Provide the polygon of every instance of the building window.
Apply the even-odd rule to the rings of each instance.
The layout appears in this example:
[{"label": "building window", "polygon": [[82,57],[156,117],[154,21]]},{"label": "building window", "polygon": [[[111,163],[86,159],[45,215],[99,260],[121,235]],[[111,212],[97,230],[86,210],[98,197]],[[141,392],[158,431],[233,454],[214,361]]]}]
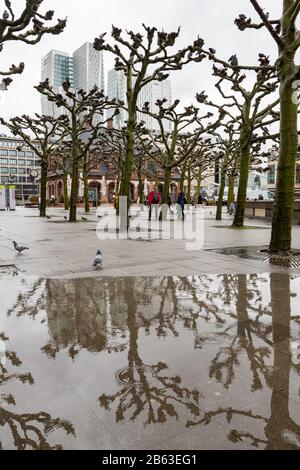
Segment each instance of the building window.
[{"label": "building window", "polygon": [[19,183],[26,183],[26,177],[19,177],[18,180]]},{"label": "building window", "polygon": [[26,157],[33,157],[33,155],[34,155],[32,151],[27,151],[26,153]]},{"label": "building window", "polygon": [[8,182],[9,180],[8,176],[5,176],[1,177],[2,182]]},{"label": "building window", "polygon": [[28,166],[33,166],[34,164],[33,160],[27,160],[26,163]]},{"label": "building window", "polygon": [[300,164],[297,164],[296,167],[296,183],[299,184],[300,184]]},{"label": "building window", "polygon": [[10,168],[10,173],[13,174],[17,174],[17,168],[13,167]]},{"label": "building window", "polygon": [[25,165],[25,160],[22,159],[18,161],[19,165]]},{"label": "building window", "polygon": [[18,155],[22,157],[26,156],[25,155],[25,152],[23,151],[19,151],[19,154]]},{"label": "building window", "polygon": [[15,159],[10,159],[9,161],[10,165],[17,165],[17,160]]},{"label": "building window", "polygon": [[18,173],[21,174],[26,174],[26,169],[24,168],[18,168]]},{"label": "building window", "polygon": [[269,184],[275,184],[275,165],[271,165],[269,166],[267,182]]},{"label": "building window", "polygon": [[8,155],[8,151],[6,150],[0,149],[0,155]]},{"label": "building window", "polygon": [[0,163],[3,164],[8,164],[8,159],[2,158],[0,158]]},{"label": "building window", "polygon": [[8,150],[8,155],[12,156],[16,156],[17,154],[16,150]]},{"label": "building window", "polygon": [[8,167],[1,167],[0,170],[1,173],[9,173]]}]

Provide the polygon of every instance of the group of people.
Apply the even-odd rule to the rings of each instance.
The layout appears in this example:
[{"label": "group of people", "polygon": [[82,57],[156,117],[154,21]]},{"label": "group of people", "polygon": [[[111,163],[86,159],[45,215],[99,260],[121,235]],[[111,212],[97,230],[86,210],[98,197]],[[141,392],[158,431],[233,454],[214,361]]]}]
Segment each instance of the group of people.
[{"label": "group of people", "polygon": [[[155,213],[155,217],[157,220],[159,213],[159,208],[162,202],[161,194],[155,185],[153,189],[149,194],[147,199],[147,203],[149,207],[149,222],[152,217],[152,210],[154,209]],[[185,220],[185,214],[184,209],[187,202],[184,191],[180,191],[176,200],[178,211],[178,215],[181,220]],[[195,204],[201,205],[203,208],[204,201],[201,192],[197,197]],[[236,203],[232,202],[229,207],[228,211],[230,215],[234,215],[235,211],[235,204]],[[168,197],[168,205],[170,213],[172,212],[172,203],[171,194]]]},{"label": "group of people", "polygon": [[[155,218],[157,219],[158,218],[159,206],[161,205],[162,201],[161,195],[157,187],[155,185],[153,189],[148,196],[147,201],[149,208],[149,220],[151,220],[152,216],[152,211],[154,208],[155,212]],[[184,207],[187,202],[185,195],[185,194],[182,190],[178,195],[176,203],[177,203],[177,207],[179,208],[179,216],[183,221],[185,218]],[[168,206],[171,213],[172,202],[171,195],[169,195],[168,200]]]}]

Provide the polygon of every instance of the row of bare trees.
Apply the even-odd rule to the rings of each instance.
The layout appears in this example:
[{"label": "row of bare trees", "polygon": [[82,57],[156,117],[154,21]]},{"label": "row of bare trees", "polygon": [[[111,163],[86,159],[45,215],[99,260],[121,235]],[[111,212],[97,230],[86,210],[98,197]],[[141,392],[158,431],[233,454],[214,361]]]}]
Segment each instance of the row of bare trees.
[{"label": "row of bare trees", "polygon": [[[57,121],[48,116],[21,116],[4,123],[40,156],[42,169],[41,182],[41,217],[46,215],[46,184],[48,163],[54,153],[62,157],[58,162],[65,175],[70,171],[72,183],[69,221],[75,222],[79,181],[81,169],[85,190],[85,206],[88,210],[87,174],[89,169],[104,159],[110,159],[115,167],[119,194],[129,199],[130,188],[133,169],[137,169],[140,181],[149,163],[164,174],[163,202],[167,202],[172,172],[177,169],[191,182],[191,174],[200,182],[202,170],[218,162],[221,176],[217,218],[221,218],[221,206],[226,177],[229,182],[230,194],[228,199],[232,201],[234,180],[238,176],[239,186],[233,227],[242,227],[244,219],[249,171],[262,154],[262,144],[279,142],[280,147],[275,205],[270,246],[271,251],[289,251],[291,247],[291,233],[294,198],[295,167],[298,141],[297,118],[294,82],[298,79],[299,69],[295,64],[295,56],[300,44],[296,23],[300,7],[300,0],[284,0],[282,18],[272,20],[256,0],[250,0],[262,23],[254,23],[242,13],[234,22],[240,30],[267,28],[278,46],[279,57],[274,65],[264,53],[259,53],[258,65],[241,65],[235,54],[228,61],[218,57],[215,49],[206,47],[203,39],[199,37],[182,49],[175,47],[181,30],[169,33],[143,25],[143,34],[112,27],[111,41],[106,41],[106,32],[95,39],[94,48],[98,51],[105,51],[115,56],[115,69],[123,73],[126,80],[126,101],[108,100],[101,90],[74,90],[68,82],[62,84],[63,92],[59,93],[46,80],[35,88],[63,111]],[[170,104],[164,99],[157,101],[155,112],[146,101],[139,109],[141,91],[151,82],[166,80],[171,72],[179,71],[189,64],[206,60],[212,62],[212,73],[220,100],[212,102],[204,91],[195,95],[199,106],[183,106],[177,99]],[[53,12],[39,14],[40,1],[27,1],[23,15],[16,19],[11,6],[11,2],[7,0],[5,13],[0,21],[0,45],[9,40],[19,40],[34,45],[46,33],[59,34],[65,28],[66,20],[59,20],[54,26],[46,27],[45,22],[53,19]],[[128,117],[122,130],[102,131],[106,126],[108,109],[113,109],[110,120],[123,109]],[[159,132],[154,134],[146,130],[139,121],[139,112],[157,121]],[[8,72],[3,72],[3,88],[8,85],[12,74],[21,73],[24,67],[22,63],[18,66],[13,65]],[[172,131],[167,132],[165,122],[171,123]]]}]

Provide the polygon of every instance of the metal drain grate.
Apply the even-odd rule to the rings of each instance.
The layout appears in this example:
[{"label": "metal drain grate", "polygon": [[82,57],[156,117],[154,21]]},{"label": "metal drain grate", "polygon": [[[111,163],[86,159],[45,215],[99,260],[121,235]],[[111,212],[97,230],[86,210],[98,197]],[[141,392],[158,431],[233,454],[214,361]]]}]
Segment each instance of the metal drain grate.
[{"label": "metal drain grate", "polygon": [[240,258],[245,259],[254,260],[262,262],[267,263],[274,266],[290,268],[300,268],[300,251],[296,250],[288,254],[277,254],[268,252],[268,247],[264,246],[259,247],[251,246],[245,246],[243,247],[229,247],[225,248],[209,249],[205,251],[208,251],[218,253],[223,255],[236,256]]},{"label": "metal drain grate", "polygon": [[293,254],[289,255],[279,255],[275,254],[267,253],[263,251],[260,251],[260,257],[261,261],[274,265],[282,267],[299,268],[300,266],[300,256],[294,255]]},{"label": "metal drain grate", "polygon": [[13,276],[17,276],[20,272],[18,268],[14,265],[0,265],[0,276],[6,275]]}]

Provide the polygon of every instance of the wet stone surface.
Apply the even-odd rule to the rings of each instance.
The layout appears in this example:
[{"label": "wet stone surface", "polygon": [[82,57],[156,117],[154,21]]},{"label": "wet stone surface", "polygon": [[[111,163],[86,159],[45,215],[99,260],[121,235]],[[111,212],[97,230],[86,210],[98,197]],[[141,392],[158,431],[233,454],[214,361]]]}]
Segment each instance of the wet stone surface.
[{"label": "wet stone surface", "polygon": [[188,277],[109,278],[60,280],[24,277],[21,273],[17,276],[1,275],[0,283],[0,447],[4,449],[219,449],[300,449],[300,277],[280,273],[245,275],[207,275]]},{"label": "wet stone surface", "polygon": [[286,255],[273,253],[268,252],[267,246],[261,247],[247,246],[245,247],[234,247],[215,249],[205,250],[225,255],[234,256],[244,259],[255,260],[267,263],[271,265],[289,268],[300,268],[300,250],[296,250],[291,253]]}]

